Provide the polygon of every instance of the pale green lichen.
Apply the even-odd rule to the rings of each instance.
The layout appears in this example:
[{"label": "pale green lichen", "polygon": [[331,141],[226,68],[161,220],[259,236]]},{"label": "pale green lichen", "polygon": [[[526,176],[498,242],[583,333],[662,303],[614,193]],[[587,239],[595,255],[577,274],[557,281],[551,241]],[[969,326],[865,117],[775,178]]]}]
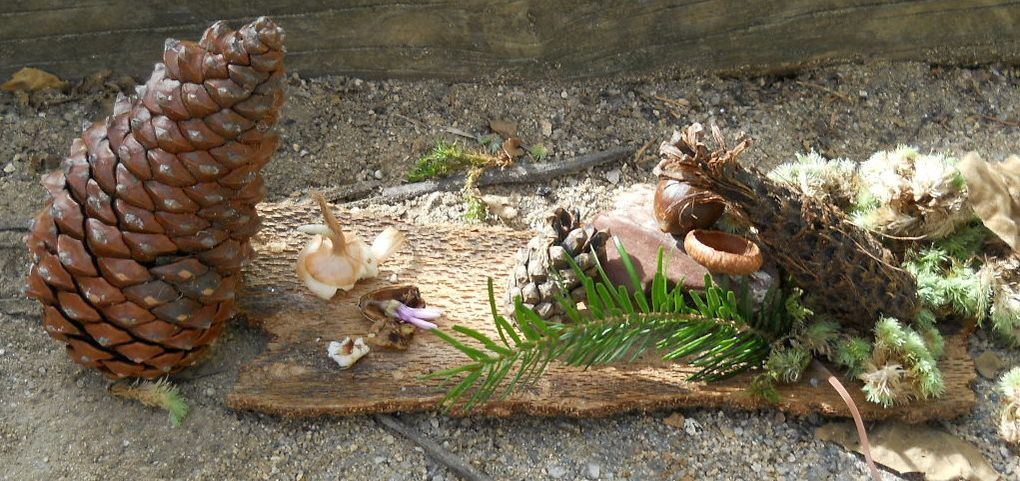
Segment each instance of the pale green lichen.
[{"label": "pale green lichen", "polygon": [[843,367],[851,376],[856,377],[863,373],[868,362],[872,356],[872,343],[864,338],[852,336],[853,337],[847,337],[837,342],[835,351],[833,357],[833,361]]},{"label": "pale green lichen", "polygon": [[1001,375],[998,385],[998,389],[1002,397],[1002,411],[1001,409],[998,429],[1001,436],[1008,442],[1016,444],[1020,444],[1020,367],[1015,367]]},{"label": "pale green lichen", "polygon": [[858,186],[856,170],[857,166],[853,161],[846,159],[837,159],[829,160],[813,151],[807,154],[796,154],[796,161],[783,163],[768,173],[767,177],[774,181],[785,185],[807,196],[832,203],[844,209],[848,207],[856,196]]},{"label": "pale green lichen", "polygon": [[180,426],[189,411],[189,406],[176,386],[165,379],[154,381],[143,381],[131,384],[125,383],[112,384],[109,389],[111,393],[119,397],[138,401],[147,406],[161,408],[168,412],[171,425]]},{"label": "pale green lichen", "polygon": [[840,327],[838,323],[826,319],[822,319],[809,324],[800,331],[797,336],[797,341],[806,349],[812,353],[829,358],[832,357],[839,337]]},{"label": "pale green lichen", "polygon": [[900,401],[903,395],[903,388],[905,372],[900,364],[887,364],[880,366],[868,365],[859,377],[864,383],[863,388],[867,401],[889,407]]},{"label": "pale green lichen", "polygon": [[922,154],[914,147],[901,146],[894,150],[878,152],[861,164],[858,170],[861,188],[856,201],[856,208],[852,215],[853,221],[863,228],[891,236],[936,239],[950,235],[973,218],[973,213],[966,201],[966,188],[956,167],[958,159],[938,153]]},{"label": "pale green lichen", "polygon": [[770,353],[765,365],[765,370],[774,380],[784,383],[792,383],[798,381],[810,362],[811,358],[810,354],[805,349],[798,346],[788,346],[786,347],[774,348]]},{"label": "pale green lichen", "polygon": [[925,307],[935,312],[949,312],[973,318],[983,318],[988,305],[989,291],[987,283],[982,280],[982,276],[978,270],[957,259],[952,258],[941,248],[934,247],[923,249],[910,255],[902,267],[915,276],[918,288],[918,295]]},{"label": "pale green lichen", "polygon": [[874,329],[875,341],[871,359],[864,371],[858,376],[865,383],[864,390],[869,401],[888,406],[899,402],[917,398],[929,399],[942,396],[945,389],[943,376],[936,364],[936,357],[922,335],[913,329],[903,325],[895,319],[883,316],[876,324]]}]

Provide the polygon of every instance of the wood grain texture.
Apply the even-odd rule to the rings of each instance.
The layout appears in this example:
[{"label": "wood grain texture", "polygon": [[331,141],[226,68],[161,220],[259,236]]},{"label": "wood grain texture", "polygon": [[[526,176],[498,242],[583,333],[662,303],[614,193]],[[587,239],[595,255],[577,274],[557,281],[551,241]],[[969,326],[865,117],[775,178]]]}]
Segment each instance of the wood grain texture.
[{"label": "wood grain texture", "polygon": [[838,0],[621,0],[594,2],[583,0],[420,0],[409,2],[386,0],[340,0],[312,2],[297,0],[190,0],[139,2],[132,0],[8,0],[0,3],[0,79],[24,66],[35,66],[71,79],[106,67],[139,76],[148,71],[167,37],[195,38],[214,20],[226,20],[236,25],[260,15],[270,16],[288,31],[288,67],[305,75],[340,74],[367,77],[433,77],[458,79],[505,76],[517,78],[544,76],[567,78],[646,72],[668,67],[718,70],[784,71],[807,64],[855,59],[926,60],[936,62],[1020,61],[1020,3],[1015,0],[918,0],[910,1]]},{"label": "wood grain texture", "polygon": [[[417,283],[427,303],[444,309],[448,315],[437,322],[445,329],[457,322],[495,336],[484,287],[488,276],[495,277],[499,290],[511,262],[512,255],[532,234],[498,227],[472,227],[457,225],[419,227],[343,211],[340,220],[364,238],[379,232],[387,225],[396,225],[409,235],[410,244],[382,267],[381,278],[358,285],[355,290],[326,302],[314,297],[296,281],[292,268],[298,251],[307,239],[292,230],[297,224],[316,221],[318,213],[310,204],[289,202],[262,205],[266,225],[254,241],[257,257],[247,272],[246,286],[239,294],[240,309],[250,321],[265,328],[270,338],[264,353],[244,367],[227,403],[232,407],[283,415],[342,415],[435,409],[445,390],[436,381],[419,380],[421,374],[466,363],[467,357],[426,332],[419,332],[406,353],[376,349],[347,372],[339,369],[326,355],[326,343],[350,335],[364,335],[370,325],[356,308],[358,298],[368,290],[388,284],[387,277],[396,272],[400,283]],[[691,406],[756,409],[764,406],[746,395],[749,374],[723,382],[708,384],[684,381],[694,370],[683,364],[665,363],[650,358],[642,362],[581,370],[554,364],[534,388],[480,408],[479,414],[503,416],[519,413],[538,415],[600,416],[636,410]],[[944,399],[883,409],[864,400],[857,382],[845,381],[867,420],[893,417],[912,422],[958,416],[969,412],[976,399],[969,386],[976,374],[966,348],[969,328],[948,337],[946,358],[941,363],[948,394]],[[849,416],[843,402],[818,373],[809,372],[802,383],[783,388],[779,408],[790,413]]]}]

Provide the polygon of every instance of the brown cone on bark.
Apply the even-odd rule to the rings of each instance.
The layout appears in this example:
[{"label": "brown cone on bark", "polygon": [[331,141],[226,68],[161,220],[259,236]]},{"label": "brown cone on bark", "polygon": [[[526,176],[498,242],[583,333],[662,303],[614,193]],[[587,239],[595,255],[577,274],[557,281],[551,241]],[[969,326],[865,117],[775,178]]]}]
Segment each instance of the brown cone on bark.
[{"label": "brown cone on bark", "polygon": [[705,142],[703,126],[694,123],[661,145],[660,152],[663,158],[657,169],[662,177],[675,179],[715,194],[754,226],[765,255],[784,269],[807,294],[806,300],[816,312],[827,314],[839,322],[869,331],[882,314],[906,321],[913,320],[920,308],[916,282],[912,275],[900,268],[894,256],[870,233],[857,227],[836,207],[799,194],[787,187],[773,182],[755,169],[742,166],[736,159],[752,144],[749,138],[744,138],[732,149],[727,149],[719,130],[712,128],[717,147],[712,151]]},{"label": "brown cone on bark", "polygon": [[609,232],[597,229],[593,224],[583,224],[577,211],[557,208],[548,214],[540,234],[530,240],[528,244],[517,252],[515,259],[516,263],[508,278],[507,292],[503,311],[510,317],[515,316],[516,299],[520,298],[523,305],[534,310],[543,319],[556,322],[567,322],[566,311],[558,299],[558,294],[564,292],[574,303],[583,301],[586,297],[582,283],[568,259],[572,259],[585,274],[594,277],[598,275],[598,263],[606,262],[606,245],[610,236]]},{"label": "brown cone on bark", "polygon": [[72,360],[113,377],[158,377],[196,363],[221,332],[233,310],[240,269],[252,253],[249,240],[261,224],[254,206],[266,195],[260,170],[272,158],[279,138],[270,132],[284,99],[284,32],[269,19],[261,18],[233,32],[221,21],[209,28],[198,43],[168,39],[163,57],[135,98],[118,97],[112,116],[91,125],[74,141],[61,169],[44,177],[43,182],[51,197],[33,222],[25,242],[35,258],[28,277],[27,294],[43,303],[43,326],[50,336],[65,343]]}]

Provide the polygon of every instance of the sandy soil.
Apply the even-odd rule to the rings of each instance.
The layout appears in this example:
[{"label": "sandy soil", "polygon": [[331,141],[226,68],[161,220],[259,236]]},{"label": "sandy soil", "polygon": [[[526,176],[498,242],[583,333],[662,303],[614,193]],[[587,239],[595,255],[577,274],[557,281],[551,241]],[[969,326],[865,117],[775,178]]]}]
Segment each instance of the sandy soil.
[{"label": "sandy soil", "polygon": [[[906,144],[958,154],[975,149],[994,159],[1017,151],[1020,70],[994,67],[964,68],[896,63],[828,67],[788,77],[721,78],[695,75],[574,82],[474,83],[371,81],[343,78],[291,79],[289,103],[280,126],[285,142],[267,173],[271,199],[304,195],[309,188],[326,188],[338,196],[353,185],[398,185],[414,160],[438,138],[454,139],[447,127],[484,135],[490,118],[513,120],[526,143],[546,145],[553,160],[618,145],[658,145],[676,127],[692,121],[718,124],[729,137],[745,130],[758,142],[746,158],[767,168],[809,149],[862,161],[873,151]],[[233,324],[206,362],[174,379],[192,405],[192,413],[181,428],[171,428],[165,413],[108,396],[106,379],[70,363],[61,347],[42,332],[36,306],[21,297],[20,288],[28,257],[19,240],[28,221],[43,200],[38,174],[57,165],[84,121],[108,114],[116,91],[130,82],[123,78],[95,76],[69,93],[22,97],[0,92],[0,407],[0,480],[232,479],[393,480],[456,479],[407,440],[390,435],[370,417],[283,419],[227,409],[223,404],[242,364],[256,356],[264,342],[258,330]],[[688,421],[682,430],[663,423],[666,412],[628,414],[604,419],[452,419],[432,414],[400,415],[403,420],[499,480],[566,479],[868,479],[861,458],[814,439],[813,429],[826,421],[817,417],[789,418],[777,411],[737,412],[692,409],[681,411]],[[496,221],[527,229],[552,205],[574,205],[586,215],[608,206],[614,193],[636,182],[650,181],[655,147],[640,158],[554,181],[551,194],[541,195],[538,184],[485,190],[518,206],[518,215]],[[976,444],[993,465],[1009,479],[1020,479],[1020,460],[995,436],[993,420],[998,399],[987,379],[974,384],[980,400],[974,414],[940,426]],[[422,223],[459,222],[464,210],[457,193],[443,193],[373,209]],[[1020,358],[977,333],[972,341],[973,352],[994,351],[1015,366]]]}]

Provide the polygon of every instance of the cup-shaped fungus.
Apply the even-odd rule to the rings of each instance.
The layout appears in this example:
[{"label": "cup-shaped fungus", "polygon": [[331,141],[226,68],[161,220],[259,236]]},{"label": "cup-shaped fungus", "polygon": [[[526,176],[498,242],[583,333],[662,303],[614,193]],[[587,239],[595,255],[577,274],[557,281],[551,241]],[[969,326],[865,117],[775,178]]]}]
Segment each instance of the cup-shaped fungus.
[{"label": "cup-shaped fungus", "polygon": [[747,275],[758,271],[761,267],[763,260],[759,247],[754,243],[742,237],[718,231],[692,230],[685,236],[684,247],[688,255],[710,271],[730,275]]}]

